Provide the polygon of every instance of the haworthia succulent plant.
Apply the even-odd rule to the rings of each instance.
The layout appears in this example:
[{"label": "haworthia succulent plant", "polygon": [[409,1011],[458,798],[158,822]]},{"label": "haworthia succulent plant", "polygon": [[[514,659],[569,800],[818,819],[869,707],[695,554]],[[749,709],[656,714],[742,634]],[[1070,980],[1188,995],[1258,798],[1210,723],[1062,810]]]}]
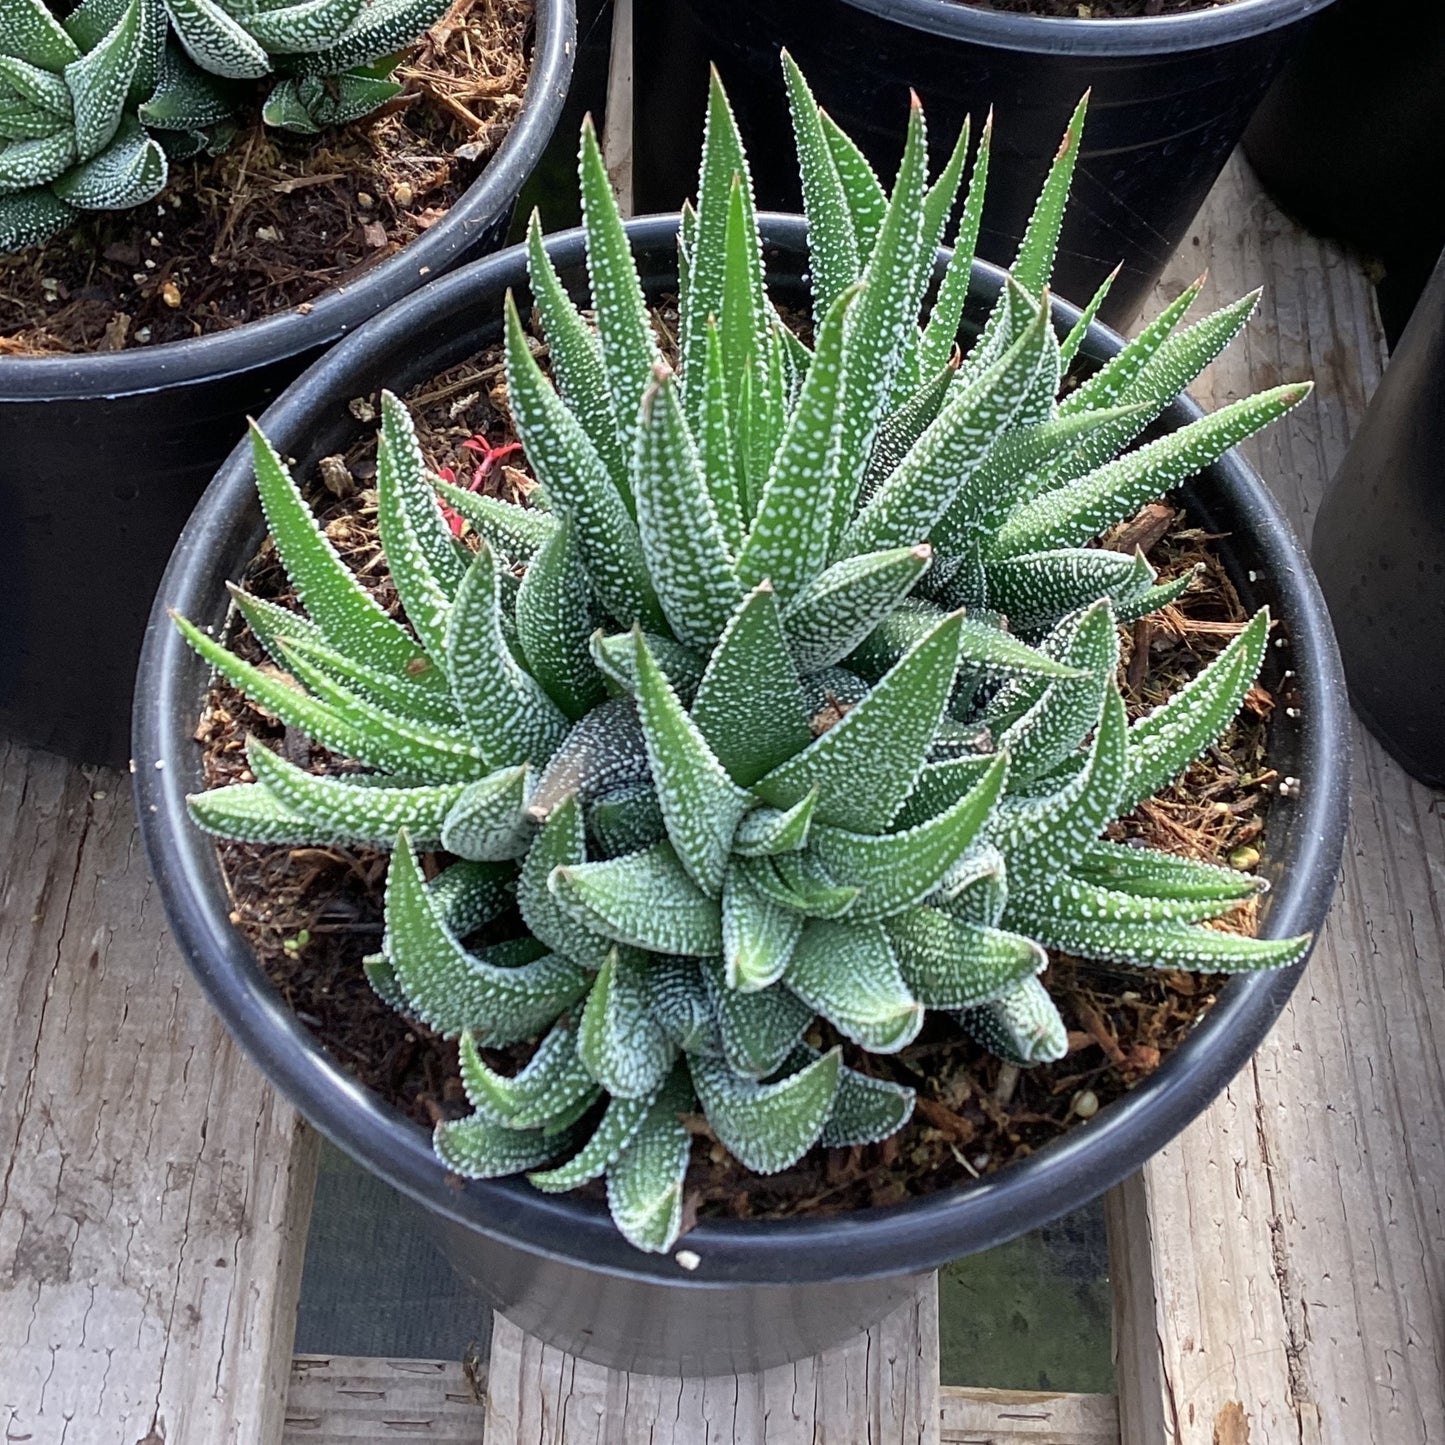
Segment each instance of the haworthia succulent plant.
[{"label": "haworthia succulent plant", "polygon": [[[509,297],[505,348],[512,419],[551,508],[534,512],[435,481],[402,404],[385,395],[377,481],[382,540],[406,622],[382,612],[345,567],[266,439],[253,436],[257,482],[300,612],[236,593],[239,608],[288,682],[179,623],[205,659],[280,718],[352,762],[321,778],[254,744],[251,782],[196,795],[190,806],[202,828],[263,843],[394,843],[384,945],[367,974],[384,999],[461,1044],[463,1082],[474,1113],[437,1129],[440,1159],[468,1178],[524,1171],[541,1190],[563,1190],[604,1176],[613,1218],[639,1249],[670,1250],[681,1226],[692,1113],[749,1169],[788,1169],[812,1146],[876,1142],[907,1122],[914,1093],[846,1062],[905,1049],[934,1010],[1018,1066],[1058,1058],[1068,1032],[1046,986],[1048,947],[1115,964],[1222,971],[1282,966],[1303,955],[1308,938],[1259,941],[1206,927],[1258,887],[1234,871],[1104,840],[1105,827],[1177,775],[1230,724],[1259,668],[1270,623],[1263,612],[1194,681],[1130,727],[1115,684],[1120,622],[1175,598],[1187,580],[1161,584],[1146,559],[1090,545],[1102,531],[1299,399],[1298,386],[1251,398],[1115,459],[1241,322],[1247,306],[1180,330],[1186,299],[1061,403],[1061,373],[1083,333],[1057,338],[1045,294],[1084,109],[1075,117],[998,304],[965,356],[957,332],[989,155],[985,125],[962,214],[961,247],[928,318],[920,316],[937,244],[966,166],[966,141],[930,186],[919,109],[890,194],[787,68],[810,218],[817,330],[811,347],[785,328],[764,287],[745,156],[722,87],[712,84],[697,206],[683,216],[681,338],[673,363],[653,322],[591,132],[584,133],[581,166],[595,327],[554,270],[534,221],[526,253],[553,374],[544,375]],[[487,1045],[537,1039],[530,1061],[509,1077],[483,1057]],[[439,499],[466,519],[475,537],[463,548],[440,522]],[[419,847],[463,859],[425,884]],[[484,920],[494,928],[486,947],[467,937]]]},{"label": "haworthia succulent plant", "polygon": [[400,92],[389,78],[396,55],[442,17],[449,0],[299,0],[292,4],[250,0],[85,0],[77,7],[44,0],[4,0],[0,21],[0,255],[45,241],[76,221],[83,212],[132,208],[156,197],[167,184],[170,160],[225,149],[248,103],[241,82],[281,73],[262,110],[267,124],[309,134],[365,116]]}]

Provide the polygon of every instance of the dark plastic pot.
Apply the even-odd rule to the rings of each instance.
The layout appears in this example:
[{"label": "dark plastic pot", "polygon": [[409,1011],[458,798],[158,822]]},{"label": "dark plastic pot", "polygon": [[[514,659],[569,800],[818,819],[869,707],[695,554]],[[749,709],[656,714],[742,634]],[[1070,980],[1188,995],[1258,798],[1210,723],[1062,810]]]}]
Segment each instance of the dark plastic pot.
[{"label": "dark plastic pot", "polygon": [[1381,306],[1392,341],[1397,339],[1445,244],[1445,191],[1432,178],[1445,173],[1445,8],[1409,0],[1339,0],[1296,49],[1245,131],[1243,145],[1248,159],[1275,198],[1314,231],[1352,241],[1383,261],[1386,277],[1381,286]]},{"label": "dark plastic pot", "polygon": [[[1082,20],[1016,15],[943,0],[646,0],[665,27],[671,71],[685,30],[668,7],[688,6],[701,41],[690,62],[699,77],[708,59],[717,64],[737,111],[763,206],[798,209],[798,181],[778,55],[787,46],[823,104],[891,183],[901,149],[910,86],[926,105],[934,167],[941,166],[967,114],[980,124],[991,105],[995,112],[995,149],[979,255],[1008,265],[1073,107],[1087,88],[1093,95],[1055,278],[1058,292],[1084,302],[1118,262],[1124,267],[1101,314],[1111,325],[1131,322],[1178,245],[1306,19],[1330,0],[1241,0],[1198,12],[1148,18]],[[645,82],[661,96],[658,107],[644,106],[634,131],[643,209],[675,209],[695,188],[701,100],[682,128],[665,107],[675,105],[678,81],[667,76]],[[639,45],[651,52],[659,43],[649,34]]]},{"label": "dark plastic pot", "polygon": [[1441,257],[1318,513],[1311,550],[1338,634],[1352,701],[1371,731],[1410,773],[1432,786],[1445,786],[1445,258]]},{"label": "dark plastic pot", "polygon": [[[904,1296],[912,1275],[1023,1233],[1089,1200],[1124,1177],[1181,1130],[1228,1082],[1265,1034],[1299,977],[1299,969],[1232,980],[1191,1038],[1135,1091],[1065,1138],[979,1184],[882,1210],[770,1223],[705,1220],[684,1240],[699,1260],[695,1271],[629,1247],[598,1204],[572,1196],[544,1196],[517,1179],[456,1186],[433,1156],[426,1133],[347,1076],[288,1009],[229,920],[214,844],[187,820],[183,797],[201,786],[200,755],[192,737],[208,678],[166,619],[170,607],[219,632],[227,617],[226,579],[239,576],[264,536],[248,459],[238,448],[207,493],[183,535],[161,586],[142,659],[136,709],[137,795],[145,842],[176,936],[197,976],[231,1029],[275,1083],[325,1135],[440,1218],[453,1256],[514,1322],[567,1350],[602,1363],[654,1373],[703,1374],[755,1369],[821,1350],[862,1329]],[[1277,800],[1271,813],[1263,866],[1275,885],[1266,901],[1265,932],[1283,936],[1319,928],[1331,899],[1346,820],[1348,730],[1343,684],[1326,614],[1303,552],[1262,483],[1239,458],[1230,455],[1185,495],[1200,525],[1222,534],[1230,571],[1249,606],[1269,602],[1282,620],[1264,681],[1299,712],[1275,709],[1270,762],[1306,782],[1300,795]],[[346,403],[384,384],[404,391],[500,336],[503,289],[526,287],[525,258],[518,247],[434,283],[341,344],[286,392],[262,420],[271,439],[307,472],[321,456],[344,448],[360,431]],[[768,216],[764,223],[774,293],[795,302],[804,296],[805,228],[800,219]],[[675,286],[675,217],[634,221],[629,228],[645,283],[655,296]],[[560,271],[581,295],[584,247],[576,231],[548,242]],[[978,318],[1001,284],[1001,272],[981,264],[975,268],[973,315]],[[1094,357],[1110,354],[1119,338],[1096,326],[1085,344]],[[1169,426],[1199,415],[1192,403],[1178,403],[1166,417]],[[1070,325],[1078,312],[1057,302],[1058,323]]]},{"label": "dark plastic pot", "polygon": [[318,297],[306,315],[294,310],[217,335],[112,354],[0,360],[0,572],[6,592],[0,629],[0,731],[87,762],[123,763],[128,755],[131,691],[148,609],[175,538],[215,470],[243,432],[246,416],[259,414],[323,349],[437,274],[502,245],[519,191],[547,145],[566,98],[575,51],[574,0],[538,0],[533,62],[522,114],[484,172],[441,222],[352,285]]}]

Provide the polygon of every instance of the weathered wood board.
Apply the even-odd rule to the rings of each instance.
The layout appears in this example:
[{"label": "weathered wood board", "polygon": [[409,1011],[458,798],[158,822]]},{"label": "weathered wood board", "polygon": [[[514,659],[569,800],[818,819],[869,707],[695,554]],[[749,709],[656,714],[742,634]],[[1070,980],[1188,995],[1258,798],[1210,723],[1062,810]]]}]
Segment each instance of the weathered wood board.
[{"label": "weathered wood board", "polygon": [[6,1441],[53,1445],[259,1445],[279,1437],[314,1162],[313,1138],[231,1043],[172,948],[135,831],[128,777],[77,769],[49,755],[0,744],[0,1019],[0,1265],[0,1420]]},{"label": "weathered wood board", "polygon": [[[1125,1445],[1417,1445],[1445,1440],[1445,1092],[1440,1053],[1445,1021],[1445,796],[1413,783],[1360,726],[1355,727],[1354,814],[1340,894],[1303,982],[1270,1038],[1216,1106],[1109,1201],[1115,1272],[1120,1407]],[[1384,352],[1372,294],[1359,257],[1303,233],[1271,203],[1238,158],[1215,188],[1155,299],[1171,298],[1208,263],[1211,275],[1201,305],[1218,304],[1263,284],[1261,308],[1241,341],[1215,363],[1195,395],[1211,407],[1283,380],[1314,376],[1318,390],[1300,409],[1245,447],[1303,537],[1380,374]]]},{"label": "weathered wood board", "polygon": [[[364,1445],[410,1437],[448,1445],[483,1445],[488,1406],[488,1367],[430,1360],[394,1360],[304,1355],[294,1359],[283,1445]],[[836,1370],[819,1377],[793,1368],[761,1383],[765,1416],[758,1435],[737,1433],[742,1414],[739,1402],[728,1403],[727,1380],[712,1388],[707,1427],[715,1433],[680,1436],[674,1431],[657,1432],[657,1402],[668,1399],[678,1408],[689,1392],[680,1380],[627,1381],[627,1393],[607,1390],[620,1382],[586,1377],[569,1381],[566,1393],[534,1406],[541,1439],[547,1417],[575,1431],[584,1420],[591,1431],[578,1438],[603,1442],[751,1440],[836,1440],[841,1445],[873,1438],[898,1440],[897,1434],[851,1434],[849,1422],[823,1416],[807,1402],[809,1379],[815,1396],[836,1379]],[[944,1388],[937,1405],[940,1445],[1119,1445],[1117,1404],[1112,1396]],[[730,1436],[715,1432],[731,1425]]]}]

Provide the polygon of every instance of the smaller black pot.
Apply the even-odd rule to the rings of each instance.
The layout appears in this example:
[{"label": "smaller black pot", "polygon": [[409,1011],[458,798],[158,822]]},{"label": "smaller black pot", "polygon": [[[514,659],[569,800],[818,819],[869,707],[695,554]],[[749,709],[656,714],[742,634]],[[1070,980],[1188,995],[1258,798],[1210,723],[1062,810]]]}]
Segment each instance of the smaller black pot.
[{"label": "smaller black pot", "polygon": [[326,347],[434,276],[503,244],[518,193],[546,147],[566,99],[575,51],[574,0],[537,0],[533,61],[523,111],[485,171],[438,224],[352,285],[320,295],[308,310],[284,312],[224,333],[113,354],[0,360],[0,573],[6,590],[0,610],[0,732],[87,762],[121,765],[128,755],[131,692],[148,610],[174,540],[202,490],[242,432],[246,417],[258,413]]},{"label": "smaller black pot", "polygon": [[[272,1080],[319,1129],[364,1165],[437,1214],[452,1260],[519,1326],[584,1359],[647,1373],[698,1375],[752,1371],[815,1353],[853,1336],[905,1298],[919,1272],[1016,1236],[1083,1204],[1123,1178],[1172,1138],[1221,1091],[1268,1031],[1303,969],[1234,978],[1189,1038],[1154,1075],[1087,1125],[971,1187],[835,1217],[761,1221],[704,1220],[683,1241],[698,1257],[695,1271],[628,1245],[599,1204],[573,1195],[544,1196],[516,1177],[457,1186],[433,1154],[425,1132],[344,1073],[287,1007],[234,927],[213,841],[189,823],[184,795],[203,786],[194,732],[209,673],[169,624],[168,607],[221,635],[229,611],[225,580],[239,576],[265,537],[248,452],[238,447],[206,494],[176,548],[153,611],[137,687],[134,742],[138,809],[146,847],[178,943],[224,1021]],[[1263,932],[1279,938],[1319,929],[1331,900],[1348,811],[1348,710],[1328,619],[1303,552],[1262,482],[1232,454],[1183,491],[1197,523],[1226,538],[1220,552],[1246,607],[1270,603],[1280,623],[1262,680],[1291,707],[1274,709],[1269,746],[1271,764],[1306,785],[1272,804],[1261,869],[1274,885],[1264,903]],[[363,431],[347,403],[384,385],[403,393],[500,337],[502,294],[527,288],[524,250],[516,247],[433,284],[344,342],[292,386],[261,421],[272,442],[307,476],[321,457],[348,447]],[[781,300],[805,303],[806,228],[798,217],[763,217],[769,286]],[[676,216],[630,222],[629,233],[644,286],[654,298],[676,290]],[[586,296],[583,239],[574,231],[548,240],[548,252],[574,295]],[[968,318],[977,325],[999,292],[1003,273],[976,262]],[[1085,340],[1085,355],[1105,358],[1122,342],[1097,324]],[[1161,421],[1169,429],[1201,415],[1194,403],[1181,401]],[[1056,300],[1055,323],[1067,330],[1079,312]]]},{"label": "smaller black pot", "polygon": [[[1119,261],[1124,267],[1100,315],[1115,326],[1131,322],[1172,255],[1307,18],[1331,0],[1240,0],[1198,12],[1148,18],[1074,20],[1002,13],[947,0],[648,0],[652,24],[664,26],[670,72],[690,65],[695,93],[708,59],[718,64],[748,145],[761,205],[792,210],[800,205],[792,136],[778,58],[780,46],[791,50],[822,104],[890,180],[899,160],[910,88],[917,90],[928,114],[933,164],[941,167],[967,114],[978,124],[993,106],[995,146],[979,255],[1008,265],[1070,114],[1086,88],[1094,92],[1053,284],[1060,294],[1085,301]],[[634,137],[641,209],[674,209],[695,190],[700,108],[677,126],[678,79],[646,82]],[[688,27],[668,11],[686,5],[695,22],[694,54],[678,60]],[[638,36],[643,53],[657,52],[660,36]]]},{"label": "smaller black pot", "polygon": [[1445,259],[1442,255],[1316,518],[1311,553],[1331,612],[1354,705],[1374,735],[1411,774],[1433,786],[1445,786]]},{"label": "smaller black pot", "polygon": [[1384,262],[1386,276],[1380,287],[1381,311],[1394,344],[1445,245],[1445,191],[1437,181],[1445,171],[1445,8],[1412,0],[1339,0],[1301,42],[1260,106],[1243,137],[1244,152],[1271,194],[1312,230],[1353,242]]}]

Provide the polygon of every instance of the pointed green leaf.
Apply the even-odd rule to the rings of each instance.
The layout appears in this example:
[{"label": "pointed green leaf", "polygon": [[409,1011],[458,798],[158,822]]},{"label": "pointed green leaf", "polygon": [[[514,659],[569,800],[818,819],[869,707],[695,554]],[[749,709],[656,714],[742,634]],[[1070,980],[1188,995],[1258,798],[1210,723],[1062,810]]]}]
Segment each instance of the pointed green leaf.
[{"label": "pointed green leaf", "polygon": [[585,863],[587,859],[581,807],[574,796],[567,796],[551,811],[529,849],[518,878],[517,902],[524,921],[532,934],[556,954],[564,956],[589,969],[601,969],[611,948],[611,940],[583,926],[555,900],[546,882],[555,868]]},{"label": "pointed green leaf", "polygon": [[879,485],[891,475],[939,414],[958,371],[956,361],[952,359],[929,380],[916,388],[884,422],[880,430],[861,485],[858,500],[860,505],[866,504],[876,492]]},{"label": "pointed green leaf", "polygon": [[462,859],[477,861],[499,861],[519,857],[526,853],[532,832],[525,808],[528,772],[525,765],[502,770],[466,786],[446,815],[441,835],[442,846]]},{"label": "pointed green leaf", "polygon": [[1115,688],[1106,693],[1101,719],[1084,768],[1065,785],[1041,799],[1009,799],[999,806],[990,827],[992,840],[1007,860],[1011,885],[1046,879],[1074,863],[1115,814],[1126,767],[1126,723],[1123,705]]},{"label": "pointed green leaf", "polygon": [[704,960],[701,966],[718,1023],[724,1057],[729,1068],[747,1078],[763,1078],[779,1070],[813,1021],[813,1010],[780,983],[754,991],[728,986],[723,966],[715,960]]},{"label": "pointed green leaf", "polygon": [[776,983],[783,975],[803,927],[804,915],[783,907],[757,890],[743,868],[729,868],[722,895],[722,938],[727,988],[754,991]]},{"label": "pointed green leaf", "polygon": [[933,375],[948,363],[956,345],[970,286],[986,190],[990,156],[993,117],[991,109],[982,128],[952,255],[924,332],[919,353],[920,375]]},{"label": "pointed green leaf", "polygon": [[1060,366],[1063,371],[1067,372],[1099,310],[1123,268],[1121,262],[1102,282],[1081,312],[1078,320],[1060,344]]},{"label": "pointed green leaf", "polygon": [[1137,896],[1172,899],[1211,898],[1237,900],[1257,894],[1263,887],[1263,880],[1230,868],[1167,854],[1150,848],[1099,840],[1090,846],[1074,869],[1078,876],[1110,888],[1125,890]]},{"label": "pointed green leaf", "polygon": [[767,807],[756,808],[742,819],[735,836],[732,850],[741,857],[758,857],[799,850],[806,845],[818,795],[814,789],[790,809],[780,810]]},{"label": "pointed green leaf", "polygon": [[[619,693],[631,696],[636,692],[636,634],[631,631],[607,636],[599,630],[590,639],[591,656],[609,685]],[[704,660],[695,652],[669,638],[655,633],[643,632],[642,636],[657,663],[680,698],[689,703],[695,696],[704,671]]]},{"label": "pointed green leaf", "polygon": [[484,541],[458,592],[447,619],[445,654],[455,702],[473,735],[498,763],[545,762],[557,748],[567,730],[567,719],[536,682],[518,664],[506,642],[502,621],[499,564]]},{"label": "pointed green leaf", "polygon": [[[467,558],[451,534],[436,501],[413,420],[402,400],[385,388],[381,394],[382,422],[378,455],[378,519],[389,566],[400,590],[398,560],[387,540],[388,532],[405,544],[409,563],[427,572],[445,599],[453,598],[467,571]],[[403,602],[414,625],[417,621],[403,592]]]},{"label": "pointed green leaf", "polygon": [[836,1048],[781,1081],[761,1085],[741,1078],[713,1060],[690,1060],[693,1081],[710,1125],[726,1148],[747,1168],[762,1175],[776,1173],[796,1162],[817,1141],[833,1109],[841,1066],[839,1052]]},{"label": "pointed green leaf", "polygon": [[517,598],[517,633],[531,674],[566,717],[575,723],[605,697],[604,680],[593,658],[590,645],[594,624],[589,581],[575,539],[575,529],[571,516],[564,516],[527,568]]},{"label": "pointed green leaf", "polygon": [[809,847],[838,884],[859,888],[859,898],[849,913],[849,923],[877,920],[895,914],[926,897],[976,839],[1001,792],[1008,772],[1008,757],[1000,755],[969,792],[935,818],[900,833],[866,836],[820,825],[812,830]]},{"label": "pointed green leaf", "polygon": [[612,1099],[593,1133],[581,1150],[566,1162],[545,1171],[530,1173],[527,1178],[534,1187],[546,1193],[567,1192],[603,1174],[618,1158],[641,1126],[655,1099],[649,1097],[642,1099]]},{"label": "pointed green leaf", "polygon": [[688,716],[638,632],[637,639],[637,703],[652,772],[668,834],[678,856],[696,884],[712,897],[720,895],[733,832],[750,803],[749,794],[732,782],[695,723]]},{"label": "pointed green leaf", "polygon": [[397,838],[387,882],[386,907],[389,953],[398,980],[416,1017],[444,1036],[454,1036],[470,1028],[485,1047],[523,1040],[550,1026],[561,1012],[581,998],[591,977],[571,961],[548,954],[511,966],[488,962],[485,955],[469,954],[445,925],[433,900],[429,897],[409,839],[404,832]]},{"label": "pointed green leaf", "polygon": [[527,1171],[547,1162],[566,1147],[565,1138],[538,1130],[515,1130],[491,1123],[478,1115],[465,1119],[438,1123],[433,1138],[434,1150],[443,1164],[454,1173],[469,1179],[495,1178]]},{"label": "pointed green leaf", "polygon": [[365,659],[371,664],[407,677],[419,662],[427,662],[422,646],[386,614],[356,581],[314,519],[284,463],[254,423],[250,430],[256,481],[269,532],[300,603],[333,648],[346,655]]},{"label": "pointed green leaf", "polygon": [[264,48],[215,0],[165,0],[166,10],[177,37],[196,64],[209,72],[233,79],[254,79],[269,74],[271,63]]},{"label": "pointed green leaf", "polygon": [[953,615],[938,624],[844,717],[803,751],[760,780],[754,789],[763,800],[783,809],[793,806],[815,787],[819,790],[818,821],[860,832],[881,832],[921,771],[931,737],[944,711],[957,670],[961,616]]},{"label": "pointed green leaf", "polygon": [[690,1053],[717,1053],[721,1046],[709,991],[697,958],[649,954],[643,977],[650,1011],[678,1049]]},{"label": "pointed green leaf", "polygon": [[701,414],[697,426],[699,460],[728,554],[736,557],[742,546],[744,535],[740,498],[739,461],[731,415],[721,336],[715,321],[708,319],[706,336],[706,370],[702,389]]},{"label": "pointed green leaf", "polygon": [[892,823],[893,828],[911,828],[944,813],[970,792],[996,764],[995,755],[972,756],[930,762],[925,766]]},{"label": "pointed green leaf", "polygon": [[81,57],[66,65],[64,75],[73,103],[73,134],[78,157],[83,162],[100,154],[117,134],[126,108],[131,84],[142,58],[147,18],[146,7],[154,0],[130,0],[108,33]]},{"label": "pointed green leaf", "polygon": [[844,413],[842,401],[846,382],[843,354],[846,316],[860,292],[849,287],[832,303],[820,330],[814,356],[770,474],[753,525],[738,560],[738,573],[749,587],[769,579],[785,602],[798,593],[825,568],[831,543],[830,520],[838,511],[835,502],[841,477]]},{"label": "pointed green leaf", "polygon": [[857,887],[835,885],[811,855],[790,852],[753,858],[741,857],[737,865],[754,889],[780,907],[809,917],[836,918],[848,912],[857,900]]},{"label": "pointed green leaf", "polygon": [[719,903],[700,890],[687,873],[670,843],[664,842],[644,852],[609,860],[554,868],[547,883],[554,897],[574,918],[615,941],[655,952],[712,955],[722,953],[721,914]]},{"label": "pointed green leaf", "polygon": [[1035,320],[1003,356],[969,385],[962,386],[889,479],[885,481],[850,526],[841,544],[845,556],[914,544],[927,539],[935,523],[949,510],[970,474],[978,466],[1019,407],[1038,366],[1041,347],[1052,343],[1046,314],[1040,309]]},{"label": "pointed green leaf", "polygon": [[886,926],[908,989],[925,1007],[952,1010],[972,1008],[1004,996],[1024,980],[1032,978],[1047,966],[1047,954],[1035,941],[1019,934],[966,922],[934,908],[916,908],[890,919]]},{"label": "pointed green leaf", "polygon": [[985,564],[990,604],[1008,616],[1011,626],[1026,632],[1037,632],[1051,626],[1062,617],[1107,596],[1116,608],[1139,600],[1153,584],[1155,573],[1140,550],[1131,556],[1101,548],[1068,548],[1021,554]]},{"label": "pointed green leaf", "polygon": [[683,1192],[692,1138],[679,1121],[679,1114],[691,1105],[691,1089],[683,1082],[662,1089],[639,1128],[607,1170],[608,1206],[613,1219],[628,1242],[646,1252],[663,1253],[672,1249],[682,1228]]},{"label": "pointed green leaf", "polygon": [[514,564],[528,563],[559,525],[558,517],[533,508],[524,508],[498,498],[476,493],[432,476],[430,484],[450,508],[457,513],[500,554]]},{"label": "pointed green leaf", "polygon": [[1120,814],[1131,810],[1182,772],[1189,762],[1219,736],[1238,711],[1261,666],[1271,623],[1268,608],[1262,608],[1239,635],[1206,667],[1163,704],[1135,722],[1129,733],[1128,759],[1118,804]]},{"label": "pointed green leaf", "polygon": [[1285,385],[1229,405],[1101,467],[1077,481],[1040,496],[1014,513],[999,529],[990,553],[999,558],[1060,546],[1081,545],[1110,526],[1133,515],[1145,502],[1155,499],[1216,460],[1235,445],[1293,408],[1311,392],[1312,383]]},{"label": "pointed green leaf", "polygon": [[582,207],[594,312],[602,344],[601,350],[624,459],[631,454],[640,404],[660,357],[627,236],[590,118],[584,119],[579,167]]},{"label": "pointed green leaf", "polygon": [[847,202],[860,266],[865,268],[876,246],[888,209],[888,196],[869,162],[854,143],[825,111],[819,111],[819,121]]},{"label": "pointed green leaf", "polygon": [[423,846],[435,846],[442,838],[446,815],[468,788],[465,783],[431,787],[375,786],[360,787],[309,772],[278,755],[253,736],[247,740],[247,760],[258,782],[289,810],[314,824],[327,825],[335,838],[376,847],[388,847],[403,827]]},{"label": "pointed green leaf", "polygon": [[639,530],[653,587],[672,631],[681,643],[706,651],[712,647],[742,594],[718,518],[668,370],[660,365],[642,401],[633,482]]},{"label": "pointed green leaf", "polygon": [[67,65],[80,57],[80,49],[57,21],[43,0],[8,0],[0,14],[0,49],[54,73],[59,73]]},{"label": "pointed green leaf", "polygon": [[811,743],[806,706],[795,666],[785,643],[774,592],[765,580],[750,593],[729,620],[708,663],[692,705],[691,719],[733,781],[746,788]]},{"label": "pointed green leaf", "polygon": [[626,503],[631,503],[627,465],[599,340],[566,291],[547,252],[538,212],[534,210],[529,222],[527,238],[528,271],[532,292],[548,345],[551,372],[561,396],[586,433]]},{"label": "pointed green leaf", "polygon": [[577,1034],[576,1052],[591,1076],[614,1097],[641,1098],[653,1094],[666,1079],[676,1053],[675,1045],[652,1015],[642,972],[648,963],[630,951],[621,951],[614,947],[596,976],[583,1011]]},{"label": "pointed green leaf", "polygon": [[666,827],[656,789],[647,784],[609,792],[596,798],[587,808],[586,819],[590,835],[597,840],[601,857],[614,857],[648,848],[667,837]]},{"label": "pointed green leaf", "polygon": [[785,985],[847,1037],[875,1054],[897,1052],[916,1037],[924,1019],[924,1008],[907,989],[885,928],[879,923],[860,924],[814,919],[806,924],[785,974]]},{"label": "pointed green leaf", "polygon": [[339,841],[333,824],[310,820],[286,806],[265,788],[254,784],[232,784],[187,796],[187,809],[192,821],[204,831],[218,837],[253,843],[292,846],[332,846]]},{"label": "pointed green leaf", "polygon": [[1073,175],[1080,150],[1089,97],[1087,91],[1079,102],[1069,122],[1027,226],[1010,272],[1014,280],[1036,298],[1040,297],[1049,283]]},{"label": "pointed green leaf", "polygon": [[[881,424],[886,416],[905,348],[899,340],[917,325],[913,285],[921,253],[927,157],[926,132],[922,109],[914,96],[904,151],[889,207],[864,275],[864,289],[848,320],[844,369],[848,379],[842,411],[842,434],[847,440],[831,515],[830,540],[835,548],[848,526]],[[923,540],[921,536],[907,538],[907,544]],[[876,550],[880,547],[860,547],[849,550]]]},{"label": "pointed green leaf", "polygon": [[799,670],[809,672],[838,663],[863,644],[879,624],[893,612],[931,565],[932,548],[925,543],[846,558],[824,571],[796,597],[786,613],[787,643]]},{"label": "pointed green leaf", "polygon": [[333,752],[377,768],[421,781],[448,783],[485,776],[493,768],[483,754],[453,734],[385,714],[345,688],[330,689],[338,705],[312,697],[286,682],[245,662],[178,615],[172,621],[191,646],[224,677],[252,699],[287,724],[302,731]]},{"label": "pointed green leaf", "polygon": [[572,728],[539,779],[529,804],[529,813],[539,821],[546,820],[552,809],[573,793],[584,805],[601,796],[651,782],[648,759],[635,707],[630,699],[608,699]]},{"label": "pointed green leaf", "polygon": [[962,1024],[980,1043],[1009,1062],[1022,1066],[1055,1061],[1067,1053],[1067,1031],[1055,1005],[1038,978],[1027,978],[1000,998],[961,1015]]},{"label": "pointed green leaf", "polygon": [[804,210],[808,218],[809,268],[816,320],[825,316],[837,298],[857,279],[862,269],[846,194],[823,129],[819,108],[804,78],[791,56],[784,50],[782,60],[798,158]]},{"label": "pointed green leaf", "polygon": [[472,1108],[487,1122],[514,1130],[544,1128],[595,1093],[594,1081],[579,1057],[576,1032],[563,1020],[552,1027],[526,1066],[514,1076],[506,1077],[491,1069],[480,1056],[474,1035],[465,1031],[460,1038],[460,1070],[463,1085]]},{"label": "pointed green leaf", "polygon": [[[572,514],[577,530],[577,541],[591,580],[609,611],[627,626],[637,621],[661,631],[667,626],[648,577],[638,529],[600,456],[575,417],[546,380],[528,346],[514,300],[509,296],[506,307],[506,368],[509,404],[529,461],[554,505]],[[635,431],[636,408],[642,395],[639,389],[631,418]]]}]

